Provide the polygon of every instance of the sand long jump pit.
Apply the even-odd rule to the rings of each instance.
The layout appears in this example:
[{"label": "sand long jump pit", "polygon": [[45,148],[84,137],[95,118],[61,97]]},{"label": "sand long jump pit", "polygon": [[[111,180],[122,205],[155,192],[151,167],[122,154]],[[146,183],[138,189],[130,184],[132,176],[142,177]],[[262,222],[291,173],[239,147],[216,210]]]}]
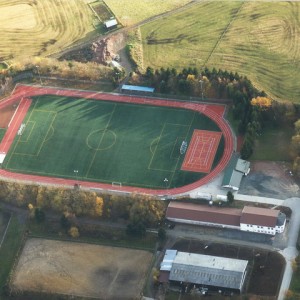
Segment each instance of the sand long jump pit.
[{"label": "sand long jump pit", "polygon": [[86,297],[92,297],[102,299],[135,299],[139,297],[142,290],[145,279],[152,257],[150,252],[145,251],[80,243],[66,242],[32,238],[27,240],[15,270],[12,282],[12,288],[16,290],[42,291],[46,293],[52,293],[65,294]]}]

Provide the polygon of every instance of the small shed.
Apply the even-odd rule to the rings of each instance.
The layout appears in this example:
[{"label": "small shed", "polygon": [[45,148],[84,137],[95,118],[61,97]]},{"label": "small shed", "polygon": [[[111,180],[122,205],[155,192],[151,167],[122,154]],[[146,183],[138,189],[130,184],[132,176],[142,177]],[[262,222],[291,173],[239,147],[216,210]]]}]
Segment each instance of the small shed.
[{"label": "small shed", "polygon": [[123,68],[121,64],[116,61],[112,60],[113,61],[110,61],[109,65],[114,68],[116,68],[120,70],[124,69]]},{"label": "small shed", "polygon": [[112,29],[117,27],[118,23],[116,19],[114,18],[109,20],[105,22],[104,23],[104,24],[107,30],[108,29]]}]

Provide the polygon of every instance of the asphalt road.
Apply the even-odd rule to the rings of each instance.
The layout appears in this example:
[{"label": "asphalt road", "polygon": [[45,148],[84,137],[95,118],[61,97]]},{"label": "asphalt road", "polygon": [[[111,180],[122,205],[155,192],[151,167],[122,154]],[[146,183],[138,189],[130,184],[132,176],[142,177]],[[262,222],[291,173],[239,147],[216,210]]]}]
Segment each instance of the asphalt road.
[{"label": "asphalt road", "polygon": [[[277,234],[275,238],[271,236],[253,233],[243,232],[236,230],[223,229],[199,226],[193,225],[177,224],[174,229],[167,230],[167,236],[173,240],[180,238],[188,238],[209,241],[248,246],[278,251],[286,259],[286,264],[278,298],[278,300],[285,300],[285,294],[289,287],[293,273],[292,263],[298,254],[296,247],[296,245],[300,227],[300,198],[293,197],[288,199],[283,202],[283,205],[290,207],[292,210],[292,215],[284,233],[279,235]],[[278,199],[269,199],[275,202]],[[264,199],[267,203],[268,198]],[[264,197],[255,197],[259,199]]]},{"label": "asphalt road", "polygon": [[287,246],[284,250],[279,252],[285,257],[286,262],[286,266],[279,293],[278,300],[285,300],[285,294],[289,287],[291,280],[293,272],[292,265],[293,260],[297,257],[298,253],[296,247],[297,239],[299,234],[300,224],[300,198],[290,198],[284,201],[284,205],[290,207],[292,210],[292,215],[289,224],[288,239]]},{"label": "asphalt road", "polygon": [[177,238],[188,238],[216,242],[231,244],[239,245],[243,245],[251,247],[255,247],[273,250],[272,237],[268,235],[258,234],[253,233],[249,232],[242,232],[238,230],[223,229],[215,228],[193,225],[181,224],[177,224],[174,229],[167,230],[168,237]]}]

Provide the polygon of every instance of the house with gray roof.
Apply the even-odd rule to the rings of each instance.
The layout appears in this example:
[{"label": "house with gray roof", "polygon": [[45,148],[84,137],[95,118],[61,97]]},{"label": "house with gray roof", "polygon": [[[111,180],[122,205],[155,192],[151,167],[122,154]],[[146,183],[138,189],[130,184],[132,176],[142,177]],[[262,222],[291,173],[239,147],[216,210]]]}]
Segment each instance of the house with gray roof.
[{"label": "house with gray roof", "polygon": [[230,161],[225,171],[222,183],[222,187],[232,189],[236,191],[239,190],[240,184],[243,177],[244,176],[248,175],[250,171],[250,162],[244,160],[239,157],[239,154],[235,153],[232,156]]}]

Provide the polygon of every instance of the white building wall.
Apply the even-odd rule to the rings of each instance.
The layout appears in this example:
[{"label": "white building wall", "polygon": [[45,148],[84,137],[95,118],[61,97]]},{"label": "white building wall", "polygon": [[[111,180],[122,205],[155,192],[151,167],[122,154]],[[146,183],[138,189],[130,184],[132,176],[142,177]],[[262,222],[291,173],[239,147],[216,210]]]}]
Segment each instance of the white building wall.
[{"label": "white building wall", "polygon": [[267,234],[275,235],[276,233],[276,228],[274,227],[269,227],[256,225],[248,224],[241,223],[240,225],[240,229],[243,231],[253,232]]},{"label": "white building wall", "polygon": [[189,224],[207,226],[222,228],[237,229],[244,231],[259,233],[266,234],[275,235],[276,233],[280,233],[284,232],[286,222],[286,220],[282,226],[271,227],[255,225],[251,224],[240,223],[240,226],[227,225],[223,224],[206,222],[190,220],[174,218],[167,218],[168,220],[179,223]]},{"label": "white building wall", "polygon": [[199,225],[223,228],[238,229],[240,229],[240,227],[238,226],[229,225],[214,223],[198,221],[182,219],[172,218],[168,218],[168,220],[175,222],[187,224]]},{"label": "white building wall", "polygon": [[276,233],[280,233],[284,232],[286,223],[286,219],[285,218],[284,224],[281,226],[277,226],[275,227]]},{"label": "white building wall", "polygon": [[240,291],[241,293],[243,288],[243,287],[247,272],[247,268],[246,268],[242,276],[242,277],[239,289]]}]

